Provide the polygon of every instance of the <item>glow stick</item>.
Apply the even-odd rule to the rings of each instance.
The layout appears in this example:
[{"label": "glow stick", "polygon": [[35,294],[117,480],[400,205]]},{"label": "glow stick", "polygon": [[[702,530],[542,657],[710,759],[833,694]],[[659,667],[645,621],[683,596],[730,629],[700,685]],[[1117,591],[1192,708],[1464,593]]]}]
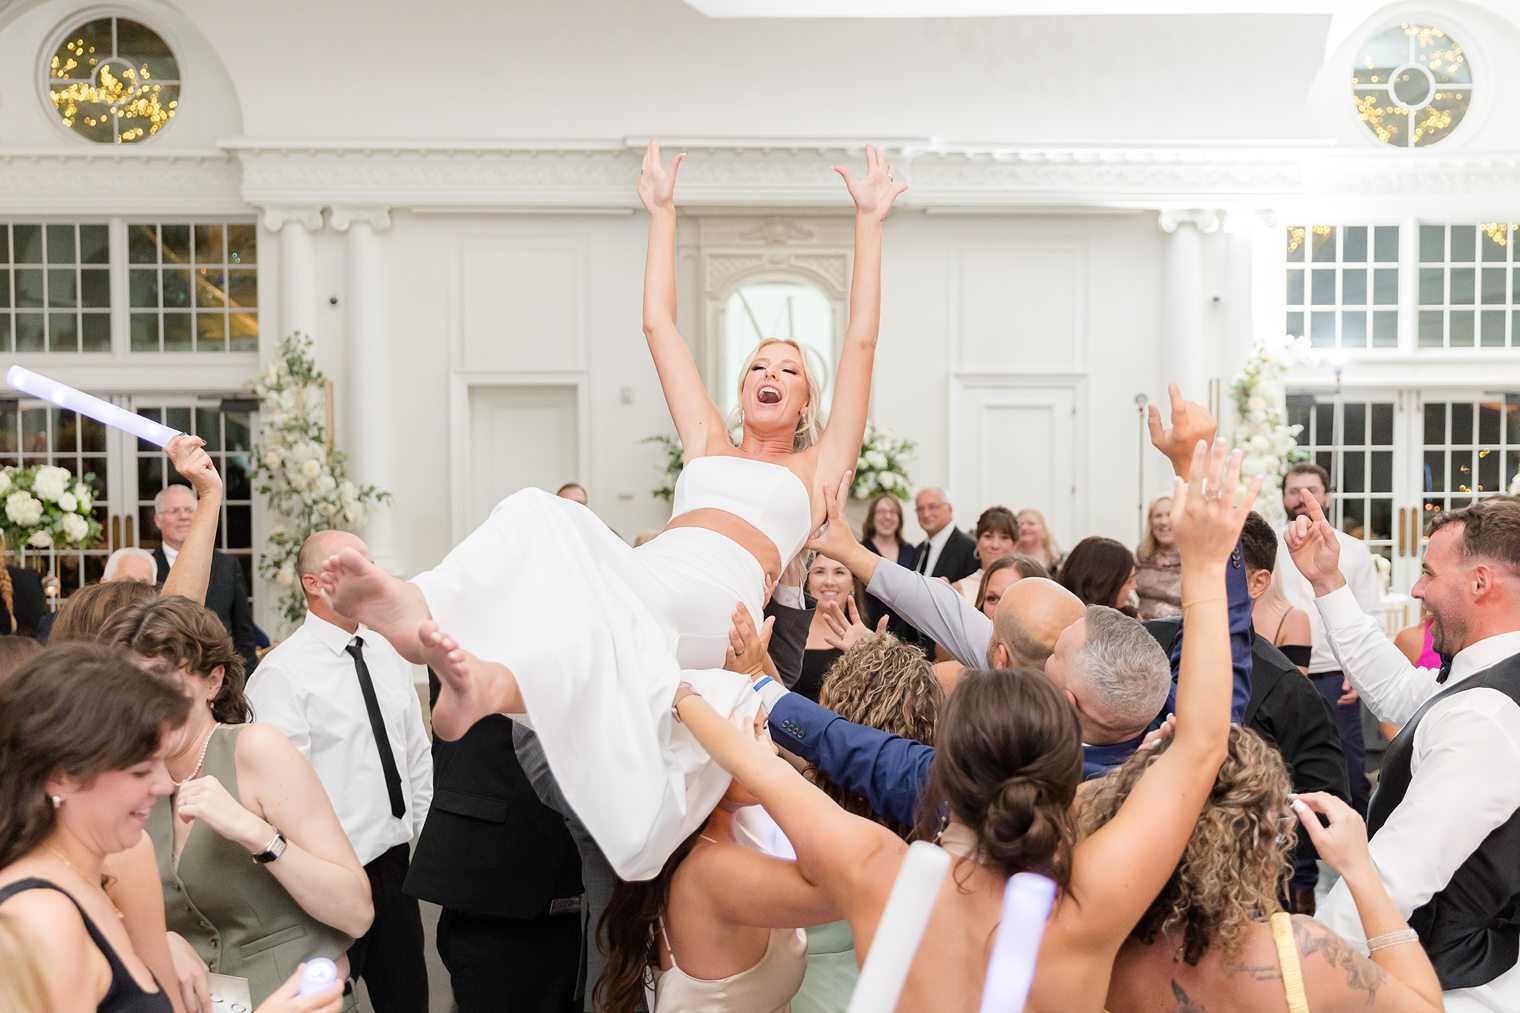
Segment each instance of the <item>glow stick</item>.
[{"label": "glow stick", "polygon": [[927,842],[919,841],[910,845],[890,894],[848,1007],[848,1013],[887,1013],[894,1010],[933,908],[937,895],[951,865],[949,853]]},{"label": "glow stick", "polygon": [[180,432],[25,368],[12,365],[6,375],[8,384],[15,389],[42,399],[62,408],[71,410],[111,427],[123,430],[147,442],[164,448]]},{"label": "glow stick", "polygon": [[1032,873],[1019,873],[1010,878],[1005,888],[1001,920],[996,936],[980,1005],[980,1013],[1016,1013],[1023,1010],[1032,981],[1038,952],[1056,890],[1056,884],[1046,877]]}]

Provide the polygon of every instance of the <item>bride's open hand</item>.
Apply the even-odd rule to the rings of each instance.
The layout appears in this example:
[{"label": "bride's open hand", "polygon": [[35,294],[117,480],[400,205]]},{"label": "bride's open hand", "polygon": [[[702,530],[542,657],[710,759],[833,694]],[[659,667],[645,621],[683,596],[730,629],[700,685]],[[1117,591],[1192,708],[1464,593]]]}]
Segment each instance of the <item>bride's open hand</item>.
[{"label": "bride's open hand", "polygon": [[658,138],[651,138],[643,161],[637,189],[639,197],[646,209],[652,213],[657,210],[674,210],[673,194],[679,166],[685,157],[684,153],[675,155],[667,168],[663,165]]},{"label": "bride's open hand", "polygon": [[844,166],[833,166],[844,181],[859,213],[878,221],[884,220],[897,197],[908,188],[906,184],[899,184],[894,181],[894,168],[886,163],[878,149],[871,145],[866,146],[866,174],[858,179]]}]

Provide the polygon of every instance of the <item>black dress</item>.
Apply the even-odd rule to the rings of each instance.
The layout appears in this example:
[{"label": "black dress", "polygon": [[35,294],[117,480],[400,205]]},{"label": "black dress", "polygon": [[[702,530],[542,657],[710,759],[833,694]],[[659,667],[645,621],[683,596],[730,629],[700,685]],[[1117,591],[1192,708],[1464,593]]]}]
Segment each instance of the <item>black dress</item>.
[{"label": "black dress", "polygon": [[50,889],[61,893],[74,904],[90,937],[108,963],[111,975],[110,986],[96,1008],[97,1013],[172,1013],[173,1005],[161,986],[156,992],[148,992],[139,986],[123,962],[78,902],[62,888],[44,879],[29,876],[0,889],[0,904],[21,892],[36,889]]},{"label": "black dress", "polygon": [[842,656],[843,652],[835,647],[822,649],[805,649],[801,672],[796,684],[792,687],[792,691],[800,694],[817,703],[825,676],[836,660]]},{"label": "black dress", "polygon": [[[898,616],[890,611],[882,601],[867,593],[864,597],[864,614],[863,619],[868,628],[874,631],[882,615],[889,616],[887,630],[895,636],[911,642],[916,639],[917,632]],[[900,542],[895,562],[908,569],[913,569],[917,554],[917,547]],[[870,551],[876,554],[881,554],[872,541],[866,540],[862,544]]]},{"label": "black dress", "polygon": [[36,637],[46,611],[46,599],[41,578],[35,570],[7,564],[7,570],[11,580],[15,610],[15,630],[11,630],[11,615],[0,599],[0,634],[15,632],[18,636]]}]

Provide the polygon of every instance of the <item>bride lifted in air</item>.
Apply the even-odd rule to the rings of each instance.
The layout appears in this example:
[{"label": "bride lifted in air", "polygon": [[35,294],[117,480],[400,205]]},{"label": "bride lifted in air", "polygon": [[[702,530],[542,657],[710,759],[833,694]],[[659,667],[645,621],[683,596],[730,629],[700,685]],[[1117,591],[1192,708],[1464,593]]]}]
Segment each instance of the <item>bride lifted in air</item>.
[{"label": "bride lifted in air", "polygon": [[685,457],[666,528],[642,547],[630,548],[582,505],[528,488],[509,497],[435,568],[404,583],[350,548],[325,561],[322,582],[337,611],[383,634],[408,660],[429,665],[442,682],[432,726],[445,739],[457,738],[488,713],[527,714],[566,799],[624,880],[655,876],[673,849],[705,821],[731,781],[671,714],[679,683],[688,681],[720,713],[747,727],[758,704],[746,678],[721,670],[735,602],[742,602],[757,624],[774,582],[826,516],[823,494],[855,466],[866,422],[879,322],[882,223],[904,186],[875,149],[867,146],[864,177],[836,165],[856,206],[850,313],[827,426],[820,416],[820,386],[795,341],[762,340],[738,377],[740,445],[706,391],[676,322],[674,185],[684,154],[663,165],[657,141],[650,141],[637,189],[650,218],[643,307],[643,329]]}]

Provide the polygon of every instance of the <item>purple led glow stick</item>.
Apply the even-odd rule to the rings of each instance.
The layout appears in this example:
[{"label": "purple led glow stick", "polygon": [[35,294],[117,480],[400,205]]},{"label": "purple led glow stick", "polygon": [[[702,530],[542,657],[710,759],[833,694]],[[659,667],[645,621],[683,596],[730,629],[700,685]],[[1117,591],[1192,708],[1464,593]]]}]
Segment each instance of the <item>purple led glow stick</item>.
[{"label": "purple led glow stick", "polygon": [[1032,981],[1038,952],[1056,890],[1056,884],[1046,877],[1032,873],[1019,873],[1010,878],[1005,887],[1002,915],[995,940],[980,1005],[980,1013],[1016,1013],[1023,1010]]},{"label": "purple led glow stick", "polygon": [[164,447],[180,432],[54,380],[19,366],[11,366],[6,375],[8,384],[14,389],[49,402],[59,407],[74,411],[101,423],[127,432],[157,446]]}]

